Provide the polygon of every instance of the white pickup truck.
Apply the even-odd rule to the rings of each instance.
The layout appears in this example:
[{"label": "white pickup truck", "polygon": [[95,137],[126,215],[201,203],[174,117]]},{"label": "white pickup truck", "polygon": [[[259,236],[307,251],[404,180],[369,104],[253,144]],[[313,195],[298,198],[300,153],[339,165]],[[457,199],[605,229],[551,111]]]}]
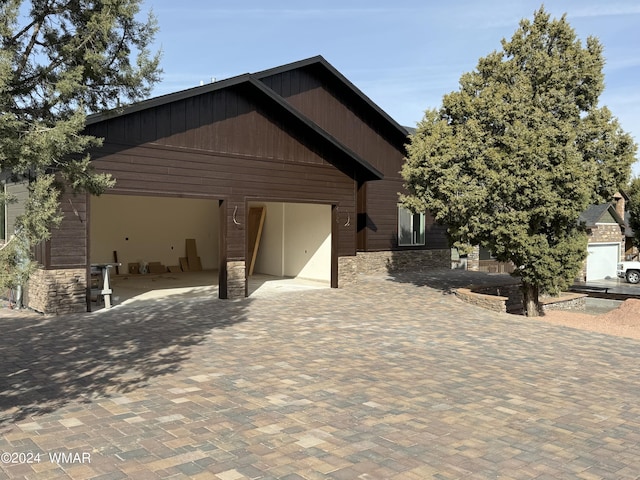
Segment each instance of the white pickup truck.
[{"label": "white pickup truck", "polygon": [[627,282],[634,284],[640,283],[640,261],[626,261],[618,264],[617,267],[617,276],[621,278],[625,278]]}]

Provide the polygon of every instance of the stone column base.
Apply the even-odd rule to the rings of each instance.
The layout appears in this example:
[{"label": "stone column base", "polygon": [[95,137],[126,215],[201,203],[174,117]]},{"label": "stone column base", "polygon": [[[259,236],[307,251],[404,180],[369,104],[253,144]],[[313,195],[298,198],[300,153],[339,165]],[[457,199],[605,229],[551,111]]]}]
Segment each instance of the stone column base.
[{"label": "stone column base", "polygon": [[240,299],[245,298],[246,294],[245,261],[227,261],[227,299]]},{"label": "stone column base", "polygon": [[338,257],[338,286],[341,287],[353,284],[357,281],[358,268],[358,264],[357,257],[353,256],[347,257]]},{"label": "stone column base", "polygon": [[26,306],[36,311],[46,314],[55,314],[55,315],[87,312],[87,282],[86,269],[81,269],[71,269],[49,270],[39,269],[34,272],[28,282]]}]

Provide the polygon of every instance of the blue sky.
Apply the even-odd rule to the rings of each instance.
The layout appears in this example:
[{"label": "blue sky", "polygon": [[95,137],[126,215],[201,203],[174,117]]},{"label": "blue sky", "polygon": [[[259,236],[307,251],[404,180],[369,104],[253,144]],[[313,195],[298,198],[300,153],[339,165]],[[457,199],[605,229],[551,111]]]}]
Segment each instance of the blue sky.
[{"label": "blue sky", "polygon": [[[415,126],[427,108],[438,108],[444,94],[458,89],[458,80],[463,73],[473,70],[479,58],[501,48],[501,38],[511,38],[522,18],[530,18],[543,3],[538,0],[394,0],[352,0],[307,2],[287,0],[260,1],[224,0],[192,0],[180,2],[173,0],[145,0],[145,8],[152,8],[161,27],[156,39],[162,50],[163,81],[154,88],[153,96],[189,88],[214,79],[218,80],[249,72],[255,72],[320,54],[397,121],[403,125]],[[623,129],[633,135],[637,144],[640,139],[640,0],[547,0],[544,4],[546,10],[558,18],[566,12],[568,21],[583,41],[590,35],[597,37],[604,46],[606,87],[600,103],[609,107],[622,124]],[[635,163],[634,173],[640,176],[640,163]]]}]

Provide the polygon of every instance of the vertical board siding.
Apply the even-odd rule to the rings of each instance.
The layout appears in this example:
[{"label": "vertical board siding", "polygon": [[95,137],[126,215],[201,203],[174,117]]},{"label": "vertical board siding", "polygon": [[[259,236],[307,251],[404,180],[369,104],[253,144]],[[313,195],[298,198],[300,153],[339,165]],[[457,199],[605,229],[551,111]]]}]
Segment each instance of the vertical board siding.
[{"label": "vertical board siding", "polygon": [[321,78],[310,71],[302,69],[280,73],[263,79],[264,83],[284,98],[297,109],[361,157],[365,159],[384,174],[397,175],[404,157],[404,149],[402,145],[394,145],[380,133],[380,129],[369,119],[371,115],[355,105],[350,105],[346,97]]},{"label": "vertical board siding", "polygon": [[105,138],[112,144],[134,145],[143,143],[186,148],[233,155],[246,155],[254,157],[280,159],[296,162],[328,164],[324,157],[325,152],[313,145],[308,133],[293,132],[280,121],[271,117],[264,109],[254,105],[246,98],[236,93],[222,90],[119,117],[87,127],[88,133]]}]

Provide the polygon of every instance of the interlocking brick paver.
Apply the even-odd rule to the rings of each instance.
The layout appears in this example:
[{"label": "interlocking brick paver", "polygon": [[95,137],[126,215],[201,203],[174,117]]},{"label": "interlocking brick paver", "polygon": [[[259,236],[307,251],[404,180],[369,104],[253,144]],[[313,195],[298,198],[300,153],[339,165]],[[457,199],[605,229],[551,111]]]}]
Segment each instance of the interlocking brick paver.
[{"label": "interlocking brick paver", "polygon": [[[0,465],[0,478],[107,479],[132,478],[297,479],[451,479],[638,478],[640,466],[640,342],[571,329],[521,317],[493,313],[459,302],[449,291],[458,282],[496,281],[496,276],[439,271],[392,277],[362,277],[356,285],[342,289],[289,292],[231,302],[202,297],[169,296],[160,301],[140,301],[87,315],[49,317],[0,315],[3,332],[0,351],[0,451],[12,454],[41,453],[41,461],[29,464],[4,456]],[[88,454],[91,461],[51,462],[49,453]]]}]

